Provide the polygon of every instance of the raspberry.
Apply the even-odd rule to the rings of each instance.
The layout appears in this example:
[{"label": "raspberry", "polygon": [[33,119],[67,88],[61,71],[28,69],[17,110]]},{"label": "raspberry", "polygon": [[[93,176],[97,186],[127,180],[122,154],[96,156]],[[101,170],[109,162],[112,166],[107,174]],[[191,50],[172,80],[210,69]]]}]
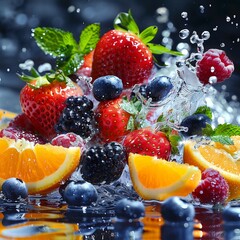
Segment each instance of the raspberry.
[{"label": "raspberry", "polygon": [[[230,77],[232,73],[234,70],[234,65],[232,61],[227,57],[225,52],[221,50],[217,49],[209,49],[208,51],[204,53],[203,58],[197,62],[196,67],[196,73],[201,83],[205,85],[206,84],[212,84],[217,82],[221,82]],[[216,76],[216,80],[215,82],[215,78]]]},{"label": "raspberry", "polygon": [[197,188],[196,188],[192,194],[193,198],[203,204],[213,204],[224,203],[228,196],[229,192],[229,187],[226,181],[220,174],[218,171],[209,168],[202,173],[202,179],[200,183]]}]

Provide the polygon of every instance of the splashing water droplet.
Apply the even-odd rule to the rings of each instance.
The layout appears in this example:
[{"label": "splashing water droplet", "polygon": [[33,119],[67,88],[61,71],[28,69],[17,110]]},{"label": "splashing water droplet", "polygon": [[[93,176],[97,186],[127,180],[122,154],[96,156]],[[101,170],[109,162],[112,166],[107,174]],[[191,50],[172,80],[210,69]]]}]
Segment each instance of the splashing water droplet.
[{"label": "splashing water droplet", "polygon": [[161,7],[156,10],[157,16],[156,20],[158,20],[156,21],[160,23],[164,23],[168,22],[169,18],[169,11],[168,9],[164,7]]},{"label": "splashing water droplet", "polygon": [[220,46],[221,47],[225,47],[225,43],[221,43]]},{"label": "splashing water droplet", "polygon": [[182,18],[187,18],[188,17],[188,13],[186,12],[182,12],[181,15]]},{"label": "splashing water droplet", "polygon": [[179,32],[179,36],[181,39],[185,39],[189,36],[189,32],[190,33],[188,29],[184,29]]},{"label": "splashing water droplet", "polygon": [[212,66],[210,69],[211,72],[213,73],[215,70],[216,69]]},{"label": "splashing water droplet", "polygon": [[72,6],[69,6],[67,10],[68,10],[69,13],[71,13],[75,11],[75,6],[71,5]]},{"label": "splashing water droplet", "polygon": [[80,13],[80,8],[77,8],[76,11],[78,13]]},{"label": "splashing water droplet", "polygon": [[210,37],[210,33],[208,31],[204,31],[201,35],[202,39],[204,40],[208,40]]},{"label": "splashing water droplet", "polygon": [[200,5],[199,9],[200,7],[200,13],[204,13],[205,9],[203,5]]},{"label": "splashing water droplet", "polygon": [[10,72],[10,68],[7,68],[7,72]]},{"label": "splashing water droplet", "polygon": [[217,26],[213,28],[213,31],[217,31],[218,30],[218,26]]},{"label": "splashing water droplet", "polygon": [[218,83],[217,82],[217,77],[215,76],[211,76],[209,79],[209,83],[212,84]]},{"label": "splashing water droplet", "polygon": [[228,15],[226,18],[226,22],[230,22],[231,20],[231,19]]},{"label": "splashing water droplet", "polygon": [[26,70],[30,71],[33,67],[34,66],[34,62],[31,60],[29,59],[24,62],[25,63],[20,63],[19,66],[22,70]]},{"label": "splashing water droplet", "polygon": [[40,73],[41,73],[45,71],[51,71],[52,69],[52,67],[50,63],[45,63],[41,65],[38,67],[39,74]]}]

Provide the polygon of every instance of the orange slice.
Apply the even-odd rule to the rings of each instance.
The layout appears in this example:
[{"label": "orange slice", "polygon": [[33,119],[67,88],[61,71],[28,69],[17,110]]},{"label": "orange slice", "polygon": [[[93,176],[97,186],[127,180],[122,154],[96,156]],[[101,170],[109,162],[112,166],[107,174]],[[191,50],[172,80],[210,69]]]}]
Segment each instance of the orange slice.
[{"label": "orange slice", "polygon": [[3,169],[0,172],[0,188],[2,185],[3,181],[11,177],[16,177],[21,179],[26,182],[30,194],[34,194],[39,193],[39,194],[46,193],[58,187],[62,180],[66,180],[74,171],[79,164],[80,154],[80,148],[76,147],[65,148],[60,146],[53,146],[50,144],[43,144],[45,145],[37,144],[35,145],[31,142],[21,139],[17,141],[3,137],[4,138],[0,138],[0,169]]},{"label": "orange slice", "polygon": [[190,193],[196,188],[199,183],[201,179],[201,171],[197,167],[186,164],[181,164],[176,162],[172,162],[161,159],[157,159],[156,157],[130,153],[128,161],[130,174],[133,184],[135,190],[143,199],[148,200],[163,200],[169,197],[174,196],[186,196]]},{"label": "orange slice", "polygon": [[202,145],[198,146],[195,141],[189,140],[184,143],[184,149],[183,162],[194,165],[198,167],[202,171],[208,168],[212,168],[220,172],[221,175],[225,178],[229,185],[230,194],[229,199],[230,200],[237,198],[240,198],[240,140],[240,136],[231,137],[234,142],[234,145],[225,145],[218,143],[213,142],[208,145]]}]

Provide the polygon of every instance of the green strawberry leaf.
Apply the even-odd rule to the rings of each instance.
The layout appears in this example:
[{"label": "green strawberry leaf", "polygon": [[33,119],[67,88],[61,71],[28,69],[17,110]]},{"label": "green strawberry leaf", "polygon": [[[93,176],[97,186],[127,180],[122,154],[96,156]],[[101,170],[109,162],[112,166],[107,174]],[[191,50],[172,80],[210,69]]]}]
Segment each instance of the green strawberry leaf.
[{"label": "green strawberry leaf", "polygon": [[215,142],[219,142],[225,145],[233,145],[234,143],[232,139],[228,136],[218,135],[214,136],[211,136],[211,140]]},{"label": "green strawberry leaf", "polygon": [[132,101],[128,101],[128,99],[127,98],[123,98],[122,103],[120,105],[121,108],[125,111],[132,115],[137,115],[139,112],[138,107],[139,107],[136,103],[136,106]]},{"label": "green strawberry leaf", "polygon": [[130,9],[128,13],[126,13],[122,12],[118,14],[116,18],[114,20],[114,28],[117,30],[129,31],[137,35],[138,37],[139,33],[139,29],[133,17],[132,16]]},{"label": "green strawberry leaf", "polygon": [[65,59],[58,59],[57,62],[58,69],[62,70],[65,75],[69,75],[72,74],[77,71],[78,68],[82,65],[83,61],[83,55],[78,53],[74,53],[76,54],[72,54],[69,58]]},{"label": "green strawberry leaf", "polygon": [[153,54],[159,54],[157,55],[164,54],[169,54],[177,56],[183,56],[183,54],[181,52],[175,51],[172,50],[159,44],[149,43],[147,43],[147,45]]},{"label": "green strawberry leaf", "polygon": [[84,55],[85,55],[92,51],[96,46],[96,45],[100,38],[100,24],[96,23],[95,24],[91,24],[89,25],[85,28],[83,30],[81,33],[79,43],[80,48],[80,52]]},{"label": "green strawberry leaf", "polygon": [[210,108],[207,106],[201,106],[199,107],[198,107],[194,114],[204,114],[212,120],[212,112],[211,108]]},{"label": "green strawberry leaf", "polygon": [[72,34],[72,33],[64,31],[60,29],[54,28],[39,27],[34,29],[34,37],[38,46],[47,54],[49,54],[55,57],[58,57],[69,56],[73,49],[77,49],[77,44]]},{"label": "green strawberry leaf", "polygon": [[156,26],[151,26],[147,28],[140,33],[140,36],[139,36],[143,43],[146,44],[150,42],[152,40],[153,40],[156,35],[158,31],[158,27]]},{"label": "green strawberry leaf", "polygon": [[176,135],[170,134],[168,137],[169,140],[171,145],[171,153],[175,155],[179,153],[179,148],[178,150],[179,142],[181,139],[182,138],[178,135]]},{"label": "green strawberry leaf", "polygon": [[128,123],[126,129],[127,127],[127,130],[133,131],[135,128],[135,121],[133,116],[130,116]]}]

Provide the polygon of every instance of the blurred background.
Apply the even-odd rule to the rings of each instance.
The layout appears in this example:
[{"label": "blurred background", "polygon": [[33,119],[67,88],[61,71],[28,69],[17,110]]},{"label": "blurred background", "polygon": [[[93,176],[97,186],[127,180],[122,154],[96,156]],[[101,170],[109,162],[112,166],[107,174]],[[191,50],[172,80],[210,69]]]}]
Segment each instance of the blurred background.
[{"label": "blurred background", "polygon": [[[183,40],[179,36],[179,32],[183,29],[187,29],[191,32],[196,31],[200,36],[203,31],[209,31],[211,35],[210,39],[204,43],[205,49],[213,48],[217,48],[225,50],[230,59],[234,62],[236,70],[231,80],[224,83],[231,94],[240,97],[239,62],[240,64],[240,33],[239,29],[240,19],[239,13],[240,7],[240,0],[194,0],[184,0],[180,1],[174,0],[152,0],[150,1],[142,0],[43,0],[0,0],[0,107],[4,106],[12,110],[19,110],[18,102],[8,101],[7,99],[15,98],[24,84],[17,76],[16,73],[22,73],[18,65],[29,59],[34,61],[36,67],[47,62],[54,63],[53,59],[43,53],[37,46],[34,40],[31,36],[31,30],[39,26],[62,28],[73,33],[76,39],[79,39],[79,34],[84,27],[90,23],[101,22],[101,34],[113,28],[113,20],[119,12],[131,10],[141,30],[150,25],[157,25],[159,28],[159,32],[155,42],[169,46],[176,50],[179,43],[183,42],[188,44],[196,51],[189,41],[189,38]],[[219,85],[215,88],[220,88],[223,86]]]}]

